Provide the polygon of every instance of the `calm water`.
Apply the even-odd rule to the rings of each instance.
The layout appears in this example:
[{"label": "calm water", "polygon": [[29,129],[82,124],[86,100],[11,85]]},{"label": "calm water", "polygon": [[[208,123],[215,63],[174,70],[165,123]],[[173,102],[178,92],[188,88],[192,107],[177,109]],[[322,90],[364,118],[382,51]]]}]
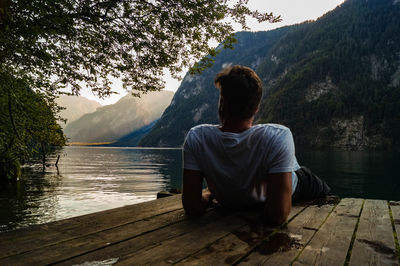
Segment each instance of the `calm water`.
[{"label": "calm water", "polygon": [[[0,188],[0,231],[12,229],[34,224],[47,222],[154,199],[158,191],[181,187],[182,152],[178,149],[145,149],[123,148],[81,147],[67,147],[59,152],[61,156],[58,169],[53,166],[46,168],[46,172],[42,173],[40,164],[25,169],[24,175],[18,183],[7,187]],[[336,195],[344,197],[355,197],[400,200],[400,175],[397,167],[400,163],[400,153],[370,152],[343,152],[298,150],[297,155],[299,163],[308,166],[321,177],[326,180]],[[55,157],[48,161],[54,165]]]}]

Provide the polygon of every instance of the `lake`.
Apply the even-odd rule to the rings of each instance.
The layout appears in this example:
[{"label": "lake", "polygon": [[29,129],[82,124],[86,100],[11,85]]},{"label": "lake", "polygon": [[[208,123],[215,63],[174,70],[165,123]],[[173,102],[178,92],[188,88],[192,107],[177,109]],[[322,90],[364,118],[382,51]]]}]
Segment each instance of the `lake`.
[{"label": "lake", "polygon": [[[64,148],[49,159],[50,166],[43,173],[39,164],[24,168],[23,176],[17,183],[0,188],[0,231],[8,230],[35,224],[48,222],[108,209],[155,199],[157,192],[181,187],[182,159],[182,149],[150,149],[99,147],[81,147],[73,146]],[[400,200],[400,175],[397,168],[400,163],[400,153],[376,152],[314,151],[302,149],[298,149],[297,156],[299,163],[310,168],[330,185],[334,194],[343,197],[355,197],[396,200]],[[58,169],[54,166],[56,154],[60,154]]]}]

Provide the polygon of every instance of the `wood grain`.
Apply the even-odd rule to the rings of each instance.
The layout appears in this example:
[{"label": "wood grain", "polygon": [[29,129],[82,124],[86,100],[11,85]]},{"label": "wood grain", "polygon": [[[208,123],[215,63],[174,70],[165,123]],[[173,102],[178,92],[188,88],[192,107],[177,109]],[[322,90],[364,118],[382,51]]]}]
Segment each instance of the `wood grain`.
[{"label": "wood grain", "polygon": [[107,247],[125,241],[136,238],[138,236],[158,229],[162,227],[177,223],[182,221],[186,218],[182,209],[179,210],[156,216],[143,220],[107,230],[102,231],[81,237],[76,238],[53,245],[47,246],[20,254],[0,259],[0,265],[26,265],[30,264],[41,265],[49,264],[65,260]]},{"label": "wood grain", "polygon": [[303,250],[298,258],[294,261],[293,265],[343,265],[345,261],[352,237],[354,229],[356,225],[362,204],[363,200],[359,199],[346,198],[342,200],[314,236],[307,246]]},{"label": "wood grain", "polygon": [[[347,254],[349,254],[349,265],[398,265],[399,261],[395,249],[393,229],[389,214],[389,210],[387,201],[366,200],[360,217],[363,199],[342,199],[339,204],[333,201],[293,207],[287,227],[272,228],[262,225],[260,217],[262,210],[227,211],[221,208],[210,209],[203,216],[193,219],[185,216],[179,195],[150,202],[115,209],[0,234],[0,265],[44,265],[48,264],[71,265],[87,263],[91,265],[98,264],[142,265],[153,264],[161,265],[170,264],[218,265],[239,263],[249,265],[288,265],[292,263],[296,265],[343,265]],[[400,203],[391,201],[392,214],[396,232],[400,231]],[[355,232],[353,249],[349,250],[353,232]],[[358,230],[355,229],[359,219]]]},{"label": "wood grain", "polygon": [[120,260],[121,265],[166,265],[175,263],[189,256],[210,245],[210,244],[223,237],[233,230],[240,227],[244,224],[243,220],[236,216],[227,216],[219,220],[209,219],[207,223],[200,225],[189,225],[188,232],[190,232],[180,236],[161,241],[152,247],[140,250],[139,252],[128,254],[130,255]]},{"label": "wood grain", "polygon": [[[168,242],[178,238],[192,235],[194,232],[201,240],[203,231],[213,230],[213,224],[218,225],[223,228],[228,225],[233,225],[239,222],[237,219],[233,220],[230,216],[220,212],[212,210],[204,215],[195,219],[186,219],[181,222],[161,227],[157,230],[151,231],[128,240],[112,245],[107,246],[92,252],[73,258],[59,264],[64,265],[79,264],[96,261],[102,261],[117,258],[119,263],[128,260],[133,260],[142,253],[147,254],[146,256],[151,257],[154,255],[149,250],[157,250],[157,248],[161,248]],[[183,241],[178,244],[182,246],[189,244],[187,242]],[[170,252],[166,249],[162,256],[167,256]],[[163,261],[161,254],[157,258],[157,260]],[[202,239],[203,241],[207,241],[207,239]],[[132,264],[136,265],[137,263]]]},{"label": "wood grain", "polygon": [[10,256],[20,254],[40,248],[87,235],[109,229],[121,226],[125,224],[136,222],[150,217],[182,208],[181,199],[180,195],[169,197],[147,202],[108,210],[45,224],[43,224],[17,230],[0,233],[0,258],[4,258]]},{"label": "wood grain", "polygon": [[361,215],[359,224],[351,256],[349,265],[398,265],[398,260],[395,251],[395,245],[393,233],[387,201],[379,200],[366,200],[363,211]]},{"label": "wood grain", "polygon": [[287,227],[274,237],[260,246],[241,263],[238,265],[260,265],[264,264],[271,265],[289,265],[299,253],[307,244],[318,230],[318,229],[336,205],[335,203],[331,205],[325,205],[321,206],[315,205],[310,206],[296,217],[294,220],[289,223]]},{"label": "wood grain", "polygon": [[395,228],[397,235],[397,237],[399,240],[400,241],[400,205],[400,201],[392,201],[391,200],[390,205],[392,211],[392,215],[394,222]]},{"label": "wood grain", "polygon": [[[279,228],[268,227],[264,225],[260,218],[262,212],[262,208],[257,216],[256,214],[251,216],[247,215],[242,216],[246,224],[242,227],[235,230],[224,237],[188,257],[180,262],[179,264],[204,265],[212,265],[231,264],[243,256],[264,239],[266,238]],[[289,215],[288,219],[290,219],[299,213],[305,206],[293,206]]]}]

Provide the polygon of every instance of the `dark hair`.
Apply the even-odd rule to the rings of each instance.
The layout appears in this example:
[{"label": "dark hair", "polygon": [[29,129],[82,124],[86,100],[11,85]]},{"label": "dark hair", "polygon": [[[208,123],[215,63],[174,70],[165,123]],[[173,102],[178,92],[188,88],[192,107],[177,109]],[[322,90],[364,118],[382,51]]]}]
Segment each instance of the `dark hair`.
[{"label": "dark hair", "polygon": [[216,75],[214,82],[216,87],[220,90],[220,94],[224,100],[224,108],[226,108],[230,118],[244,120],[250,118],[254,115],[260,103],[262,95],[262,82],[255,72],[251,68],[238,65],[227,67]]}]

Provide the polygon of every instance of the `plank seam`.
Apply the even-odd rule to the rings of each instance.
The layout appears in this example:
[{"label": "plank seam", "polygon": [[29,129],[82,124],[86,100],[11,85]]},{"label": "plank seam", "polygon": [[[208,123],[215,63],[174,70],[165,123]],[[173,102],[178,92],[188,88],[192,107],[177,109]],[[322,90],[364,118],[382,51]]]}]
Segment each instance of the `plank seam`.
[{"label": "plank seam", "polygon": [[[146,234],[151,233],[175,224],[183,222],[189,219],[185,215],[185,218],[181,220],[164,225],[151,230],[146,231],[134,236],[127,238],[111,243],[106,246],[102,246],[98,248],[93,249],[89,251],[86,251],[76,255],[56,261],[50,264],[56,264],[64,262],[81,256],[107,248],[111,246],[116,245],[125,241],[128,241]],[[170,238],[164,239],[163,241],[178,237],[179,237],[188,233],[189,232],[183,232]],[[148,246],[146,246],[135,251],[135,253],[140,251],[143,249],[148,248]],[[209,209],[205,212],[210,212],[214,209]],[[158,216],[160,215],[154,215],[156,216],[151,216],[153,217]],[[218,219],[222,219],[222,216],[221,218]]]},{"label": "plank seam", "polygon": [[362,203],[361,207],[357,220],[352,236],[349,246],[347,254],[345,259],[344,266],[348,266],[349,264],[352,252],[352,250],[356,237],[360,220],[361,215],[364,207],[365,202],[365,198]]},{"label": "plank seam", "polygon": [[[171,265],[175,265],[179,263],[189,257],[194,255],[198,253],[202,250],[211,246],[227,236],[233,232],[231,231],[229,232],[228,232],[224,235],[214,241],[207,244],[201,248],[190,254],[178,260],[171,264]],[[246,226],[247,224],[247,222],[245,222],[243,223],[234,229],[233,230],[239,229]],[[231,215],[234,216],[238,216],[236,217],[242,218],[239,214],[239,216],[235,213]],[[267,238],[273,234],[274,232],[271,233],[271,234],[267,236]],[[303,210],[302,208],[301,212]]]},{"label": "plank seam", "polygon": [[263,243],[268,241],[271,237],[283,229],[294,219],[307,208],[311,205],[314,201],[313,201],[302,208],[299,212],[294,215],[287,221],[272,232],[268,235],[261,239],[243,255],[233,262],[232,265],[236,265],[243,261],[246,258],[256,249]]},{"label": "plank seam", "polygon": [[[187,255],[171,264],[169,265],[175,265],[188,258],[193,255],[197,254],[198,253],[202,250],[211,246],[215,243],[224,238],[230,234],[231,234],[231,232],[227,232],[226,234],[221,236],[221,237],[210,243],[209,243],[198,249],[194,252],[188,255]],[[236,230],[237,228],[241,228],[245,226],[247,224],[245,223],[244,223],[232,230]]]},{"label": "plank seam", "polygon": [[[233,232],[228,232],[228,233],[222,236],[214,241],[209,243],[201,248],[190,254],[176,261],[172,264],[170,265],[175,265],[179,263],[189,257],[194,255],[198,253],[202,250],[206,248],[211,246],[227,236]],[[282,227],[286,225],[291,221],[299,214],[310,205],[307,205],[296,214],[287,221]],[[270,234],[261,240],[259,240],[259,243],[261,243],[279,231],[280,230],[279,228],[275,230]],[[247,222],[244,222],[244,223],[237,227],[235,228],[241,228],[247,225]],[[240,216],[237,217],[241,218]],[[233,266],[235,263],[234,261]],[[233,214],[236,215],[238,214]]]},{"label": "plank seam", "polygon": [[[102,232],[103,232],[114,229],[131,224],[147,220],[150,218],[159,216],[170,213],[175,212],[183,208],[181,207],[162,213],[147,217],[137,220],[121,224],[101,230],[94,231],[87,234],[80,235],[76,237],[69,238],[58,242],[55,242],[38,247],[26,251],[15,253],[1,257],[0,258],[0,259],[4,259],[9,257],[21,255],[27,253],[38,250],[44,248],[56,245],[73,240]],[[184,219],[176,222],[175,223],[183,221],[188,218]],[[161,227],[160,227],[156,229],[163,228]]]},{"label": "plank seam", "polygon": [[[12,233],[15,231],[20,231],[25,234],[27,230],[31,231],[33,229],[42,232],[43,226],[47,227],[50,224],[57,227],[62,226],[67,222],[73,222],[82,223],[82,220],[92,219],[100,215],[105,216],[109,216],[119,212],[124,209],[131,208],[136,209],[140,204],[145,208],[151,207],[151,205],[157,204],[154,202],[161,201],[172,200],[175,195],[174,196],[153,200],[123,206],[94,212],[73,217],[71,217],[59,220],[51,221],[41,224],[33,224],[10,230],[0,232],[0,240],[5,234],[8,238],[7,234]],[[167,201],[167,205],[172,203]],[[52,230],[56,228],[50,228]],[[174,209],[170,211],[177,210]],[[135,222],[134,220],[130,222]],[[147,218],[153,217],[151,216]],[[126,212],[126,210],[123,211]],[[141,219],[147,219],[146,218]],[[181,208],[183,207],[178,207]],[[155,214],[158,215],[160,214]],[[47,230],[49,229],[44,229]]]},{"label": "plank seam", "polygon": [[294,258],[289,265],[293,265],[293,264],[298,258],[302,253],[304,250],[312,240],[317,232],[318,232],[323,225],[327,220],[329,217],[339,204],[341,202],[338,202],[332,209],[328,214],[326,217],[319,226],[314,232],[309,240],[298,253]]},{"label": "plank seam", "polygon": [[389,211],[390,218],[392,227],[393,233],[395,244],[397,254],[399,263],[400,265],[400,247],[399,242],[398,235],[396,231],[396,229],[392,212],[391,207],[389,202],[387,202]]}]

